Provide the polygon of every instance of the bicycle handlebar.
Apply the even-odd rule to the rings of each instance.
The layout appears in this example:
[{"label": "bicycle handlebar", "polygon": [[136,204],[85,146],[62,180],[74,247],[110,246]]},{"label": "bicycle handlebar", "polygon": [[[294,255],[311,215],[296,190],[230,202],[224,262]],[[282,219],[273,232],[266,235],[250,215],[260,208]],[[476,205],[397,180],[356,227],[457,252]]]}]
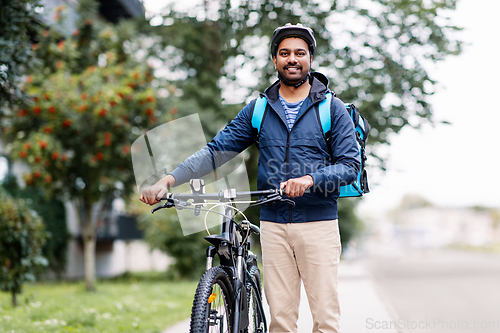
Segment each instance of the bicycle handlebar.
[{"label": "bicycle handlebar", "polygon": [[222,202],[229,199],[235,199],[256,196],[266,196],[278,194],[282,195],[282,191],[277,189],[250,191],[236,192],[233,188],[228,190],[220,191],[217,193],[188,194],[173,193],[169,193],[160,199],[163,200],[167,200],[171,199],[186,200],[196,199],[209,200],[217,200]]},{"label": "bicycle handlebar", "polygon": [[[257,201],[254,205],[262,205],[275,202],[285,202],[291,205],[295,205],[295,202],[287,198],[283,198],[283,191],[279,189],[275,189],[252,191],[236,192],[235,188],[217,192],[215,193],[198,193],[190,194],[168,193],[160,200],[167,200],[165,204],[152,209],[152,213],[164,208],[172,208],[181,203],[187,204],[187,200],[209,200],[223,202],[231,202],[231,200],[241,198],[256,196],[261,196],[265,197]],[[180,206],[185,206],[181,204]]]}]

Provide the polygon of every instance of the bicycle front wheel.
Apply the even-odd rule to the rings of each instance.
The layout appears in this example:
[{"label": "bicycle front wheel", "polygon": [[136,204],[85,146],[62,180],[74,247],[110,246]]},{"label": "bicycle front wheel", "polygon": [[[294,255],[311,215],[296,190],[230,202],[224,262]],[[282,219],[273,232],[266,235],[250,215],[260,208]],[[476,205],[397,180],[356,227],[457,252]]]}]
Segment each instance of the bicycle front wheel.
[{"label": "bicycle front wheel", "polygon": [[196,291],[193,303],[190,327],[190,333],[230,333],[231,318],[230,318],[233,296],[233,289],[228,276],[222,267],[218,266],[207,270],[200,280]]}]

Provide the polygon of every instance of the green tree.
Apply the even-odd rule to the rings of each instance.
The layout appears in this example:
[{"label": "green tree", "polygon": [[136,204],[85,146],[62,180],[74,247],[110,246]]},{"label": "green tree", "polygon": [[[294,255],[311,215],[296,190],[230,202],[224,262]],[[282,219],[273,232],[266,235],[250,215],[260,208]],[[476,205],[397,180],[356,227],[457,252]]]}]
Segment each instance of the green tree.
[{"label": "green tree", "polygon": [[[428,97],[433,94],[435,82],[427,72],[425,65],[431,62],[444,60],[448,55],[458,55],[461,51],[461,42],[456,39],[456,33],[461,28],[451,25],[446,13],[455,9],[456,0],[430,1],[419,0],[404,1],[372,0],[369,9],[362,8],[356,1],[313,2],[301,0],[290,3],[272,0],[254,1],[239,1],[237,5],[228,1],[205,1],[204,6],[181,12],[169,8],[164,19],[166,26],[155,27],[170,43],[181,51],[176,54],[182,58],[178,68],[192,74],[182,84],[211,90],[210,98],[203,98],[198,92],[197,99],[204,107],[221,94],[219,85],[226,89],[245,88],[249,94],[255,89],[261,90],[275,80],[275,71],[269,55],[269,38],[275,28],[289,22],[306,24],[314,30],[318,45],[312,68],[323,72],[331,79],[331,87],[343,100],[356,103],[372,125],[369,144],[388,143],[387,136],[391,133],[397,133],[405,126],[419,126],[422,121],[432,120],[432,109],[428,102]],[[240,70],[245,67],[245,76]]]},{"label": "green tree", "polygon": [[21,200],[12,198],[2,194],[0,200],[0,290],[12,293],[12,305],[17,307],[17,296],[22,290],[22,285],[27,281],[34,281],[37,272],[41,266],[46,266],[48,262],[42,255],[42,247],[45,241],[45,236],[44,226],[41,219]]},{"label": "green tree", "polygon": [[[79,18],[76,24],[77,29],[67,36],[62,34],[56,25],[42,32],[36,47],[37,56],[43,64],[43,69],[28,76],[22,88],[31,97],[31,102],[13,106],[2,120],[5,135],[11,142],[9,146],[12,157],[25,161],[31,171],[23,176],[26,184],[43,187],[48,195],[63,195],[74,203],[84,245],[85,277],[87,290],[94,290],[96,233],[98,225],[116,196],[128,196],[134,185],[134,180],[130,157],[130,144],[146,129],[156,124],[161,102],[157,97],[157,89],[153,87],[153,73],[140,54],[144,37],[136,35],[136,22],[122,22],[115,26],[97,20],[97,3],[92,0],[81,0],[78,8]],[[59,23],[64,19],[65,6],[58,6],[56,10],[56,17]]]},{"label": "green tree", "polygon": [[37,12],[41,7],[39,0],[12,0],[10,1],[2,1],[0,8],[0,117],[7,105],[21,103],[25,96],[20,89],[20,82],[23,76],[32,70],[36,62],[33,51],[30,36],[34,34],[41,26],[41,21],[40,16]]},{"label": "green tree", "polygon": [[151,27],[146,21],[140,29],[146,34],[153,36],[157,42],[156,47],[149,49],[148,58],[157,60],[161,67],[168,67],[170,71],[176,75],[172,77],[169,86],[170,93],[177,96],[175,106],[181,116],[199,113],[207,140],[211,139],[226,123],[234,117],[240,106],[222,104],[219,82],[225,59],[221,53],[221,34],[217,22],[207,21],[200,21],[186,16],[178,19],[174,25]]}]

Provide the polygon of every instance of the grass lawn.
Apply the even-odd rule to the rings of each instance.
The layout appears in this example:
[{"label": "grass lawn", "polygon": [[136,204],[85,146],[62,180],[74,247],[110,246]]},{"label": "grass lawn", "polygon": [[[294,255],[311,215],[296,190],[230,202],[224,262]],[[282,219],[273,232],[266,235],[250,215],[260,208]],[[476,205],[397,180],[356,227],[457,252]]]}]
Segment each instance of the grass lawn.
[{"label": "grass lawn", "polygon": [[91,293],[85,292],[84,282],[48,282],[25,284],[23,293],[17,297],[19,304],[16,309],[11,306],[11,298],[9,294],[0,292],[0,332],[152,332],[160,332],[179,321],[189,317],[197,282],[173,282],[164,280],[159,274],[148,273],[140,275],[133,275],[110,280],[98,280],[97,285],[97,292]]}]

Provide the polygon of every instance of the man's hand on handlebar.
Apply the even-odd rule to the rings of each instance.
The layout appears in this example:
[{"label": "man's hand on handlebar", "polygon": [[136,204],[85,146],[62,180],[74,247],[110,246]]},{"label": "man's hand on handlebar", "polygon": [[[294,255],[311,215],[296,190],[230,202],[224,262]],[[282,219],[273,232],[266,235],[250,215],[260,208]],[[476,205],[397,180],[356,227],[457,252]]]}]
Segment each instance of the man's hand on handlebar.
[{"label": "man's hand on handlebar", "polygon": [[306,175],[302,177],[289,179],[288,181],[280,183],[280,190],[285,189],[285,194],[290,198],[299,197],[303,195],[307,189],[314,185],[313,179],[310,175]]},{"label": "man's hand on handlebar", "polygon": [[153,205],[160,202],[163,196],[168,193],[168,186],[175,186],[175,179],[172,175],[168,175],[163,178],[153,185],[143,189],[140,196],[140,200],[146,204]]}]

